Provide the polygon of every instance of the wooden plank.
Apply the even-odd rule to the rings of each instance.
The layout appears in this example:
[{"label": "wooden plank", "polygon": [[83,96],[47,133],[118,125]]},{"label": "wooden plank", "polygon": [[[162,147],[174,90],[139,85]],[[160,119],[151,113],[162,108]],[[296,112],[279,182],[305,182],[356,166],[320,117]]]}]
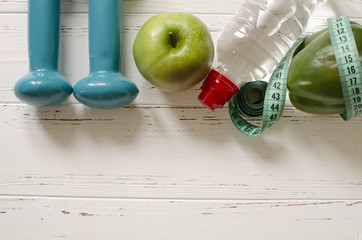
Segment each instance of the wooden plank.
[{"label": "wooden plank", "polygon": [[[234,6],[240,4],[240,1],[234,0],[229,0],[229,4],[225,4],[219,1],[213,1],[201,0],[196,2],[188,0],[183,1],[173,0],[168,1],[152,0],[124,0],[124,9],[125,13],[149,13],[153,14],[158,12],[173,11],[181,11],[197,13],[211,13],[209,12],[227,13],[234,12],[235,10]],[[22,13],[27,12],[27,0],[9,0],[7,1],[0,1],[0,12],[7,13]],[[89,2],[88,0],[70,0],[66,1],[61,1],[61,11],[67,13],[71,13],[88,12]]]},{"label": "wooden plank", "polygon": [[22,195],[141,198],[234,199],[335,199],[362,199],[361,156],[362,152],[362,118],[356,118],[346,123],[338,116],[329,116],[323,117],[301,113],[292,108],[287,108],[280,122],[259,138],[254,139],[246,138],[235,129],[231,122],[226,108],[213,112],[205,108],[187,107],[133,107],[116,110],[100,110],[85,108],[78,104],[40,109],[20,105],[4,105],[0,107],[0,143],[3,158],[0,170],[0,195]]},{"label": "wooden plank", "polygon": [[80,239],[127,239],[131,240],[156,239],[160,240],[167,239],[182,240],[187,239],[194,240],[217,240],[224,239],[237,240],[243,238],[254,240],[275,239],[315,240],[326,239],[362,239],[362,201],[332,201],[326,200],[304,201],[198,201],[172,200],[142,200],[94,199],[82,199],[34,198],[24,197],[20,198],[2,197],[0,201],[0,230],[2,238],[7,240],[34,239],[40,240],[59,239],[75,240]]},{"label": "wooden plank", "polygon": [[[207,14],[211,13],[226,14],[234,14],[238,8],[242,5],[242,1],[238,0],[227,0],[227,2],[202,0],[197,1],[187,0],[182,1],[176,0],[170,0],[166,1],[158,0],[124,0],[124,8],[125,14],[133,13],[142,14],[146,13],[150,14],[154,14],[162,12],[171,12],[180,11],[185,12]],[[361,0],[330,0],[315,12],[316,14],[322,16],[330,16],[343,10],[344,14],[346,10],[349,12],[351,17],[356,17],[361,16],[357,10],[361,3]],[[27,0],[8,0],[4,1],[0,1],[0,13],[23,13],[27,12]],[[73,13],[88,12],[89,2],[88,0],[69,0],[65,1],[61,1],[61,10],[65,13]]]},{"label": "wooden plank", "polygon": [[[338,116],[319,116],[301,113],[288,105],[280,122],[260,137],[251,140],[238,133],[231,122],[226,108],[212,112],[197,101],[199,85],[185,92],[174,94],[163,93],[149,84],[139,74],[133,61],[132,46],[137,33],[146,20],[159,12],[180,11],[193,13],[208,25],[215,44],[221,30],[241,4],[240,0],[217,1],[201,0],[197,1],[125,0],[123,73],[140,88],[140,95],[130,107],[114,110],[91,109],[78,104],[72,97],[64,104],[55,107],[38,109],[21,103],[13,96],[13,84],[28,71],[27,40],[27,0],[0,0],[0,71],[2,75],[0,87],[0,240],[33,239],[41,240],[58,239],[168,239],[212,239],[312,239],[351,239],[362,240],[362,160],[362,118],[358,117],[346,123]],[[88,74],[88,0],[62,0],[60,52],[60,70],[73,84]],[[307,36],[325,27],[327,16],[347,15],[362,24],[361,6],[362,0],[329,0],[313,16],[306,32]]]},{"label": "wooden plank", "polygon": [[[0,87],[0,102],[5,103],[21,103],[13,94],[13,87],[17,80],[28,72],[27,38],[26,19],[26,14],[0,14],[0,72],[3,74],[2,83]],[[200,83],[189,90],[179,93],[164,93],[150,84],[141,76],[136,67],[133,59],[132,48],[134,40],[139,30],[145,21],[151,17],[151,15],[130,15],[125,18],[124,29],[124,51],[122,65],[122,72],[139,87],[140,93],[135,102],[137,104],[156,104],[177,105],[175,106],[186,105],[201,106],[197,99],[197,97],[200,92]],[[59,69],[69,80],[73,85],[88,74],[88,23],[86,14],[65,14],[62,20],[59,61]],[[220,15],[195,15],[207,24],[209,28],[215,44],[217,40],[223,25],[230,19],[230,16]],[[314,17],[305,34],[310,34],[325,28],[327,23],[325,18]],[[77,101],[71,96],[67,103],[77,103]],[[362,18],[352,19],[362,24]],[[218,64],[215,56],[214,67]]]}]

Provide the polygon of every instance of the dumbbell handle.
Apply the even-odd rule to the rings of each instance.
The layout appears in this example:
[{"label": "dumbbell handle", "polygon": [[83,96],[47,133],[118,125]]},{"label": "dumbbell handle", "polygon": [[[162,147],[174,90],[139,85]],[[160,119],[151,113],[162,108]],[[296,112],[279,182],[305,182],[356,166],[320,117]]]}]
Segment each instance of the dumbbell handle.
[{"label": "dumbbell handle", "polygon": [[29,0],[28,13],[28,40],[29,62],[29,67],[31,71],[42,69],[55,70],[57,69],[58,60],[59,38],[59,20],[60,0]]},{"label": "dumbbell handle", "polygon": [[90,0],[89,19],[89,46],[90,68],[90,72],[104,71],[119,72],[120,66],[120,59],[122,48],[123,30],[122,32],[123,20],[122,22],[123,14],[123,0]]}]

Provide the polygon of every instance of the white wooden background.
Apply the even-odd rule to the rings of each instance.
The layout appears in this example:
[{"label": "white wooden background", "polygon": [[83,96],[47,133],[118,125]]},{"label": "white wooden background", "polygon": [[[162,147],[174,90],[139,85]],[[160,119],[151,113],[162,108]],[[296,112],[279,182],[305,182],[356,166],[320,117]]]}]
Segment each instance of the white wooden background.
[{"label": "white wooden background", "polygon": [[[27,40],[27,0],[0,0],[0,240],[99,239],[171,240],[270,239],[362,240],[362,116],[345,123],[339,116],[318,116],[301,113],[288,105],[280,122],[259,138],[249,139],[238,133],[229,119],[227,108],[210,111],[200,104],[197,99],[199,85],[182,93],[163,93],[146,82],[137,71],[132,56],[133,42],[139,29],[148,18],[162,12],[179,11],[192,13],[207,24],[216,43],[220,31],[242,3],[238,0],[131,0],[125,1],[123,73],[139,87],[140,93],[136,101],[126,108],[114,110],[101,110],[91,109],[77,103],[73,97],[60,106],[38,109],[19,102],[13,95],[13,84],[28,71]],[[88,74],[88,0],[62,0],[60,70],[73,84]],[[315,13],[305,34],[310,34],[325,27],[327,17],[345,15],[362,24],[362,0],[331,0]]]}]

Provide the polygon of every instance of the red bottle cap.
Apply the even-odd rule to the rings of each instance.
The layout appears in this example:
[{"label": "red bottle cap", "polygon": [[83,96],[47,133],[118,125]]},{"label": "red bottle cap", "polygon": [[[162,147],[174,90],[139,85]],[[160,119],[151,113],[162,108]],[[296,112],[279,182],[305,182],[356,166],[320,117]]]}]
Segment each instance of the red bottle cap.
[{"label": "red bottle cap", "polygon": [[218,108],[222,108],[226,102],[230,101],[233,95],[237,93],[239,89],[233,82],[223,75],[216,70],[212,69],[206,78],[201,88],[202,90],[198,98],[201,102],[207,106],[212,110]]}]

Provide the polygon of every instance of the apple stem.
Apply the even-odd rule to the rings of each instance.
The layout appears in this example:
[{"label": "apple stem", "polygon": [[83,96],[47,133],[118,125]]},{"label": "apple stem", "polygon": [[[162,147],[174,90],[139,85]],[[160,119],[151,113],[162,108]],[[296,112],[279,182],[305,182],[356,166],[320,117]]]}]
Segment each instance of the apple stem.
[{"label": "apple stem", "polygon": [[177,44],[177,41],[173,33],[174,32],[169,32],[169,35],[171,42],[173,48],[176,48]]}]

